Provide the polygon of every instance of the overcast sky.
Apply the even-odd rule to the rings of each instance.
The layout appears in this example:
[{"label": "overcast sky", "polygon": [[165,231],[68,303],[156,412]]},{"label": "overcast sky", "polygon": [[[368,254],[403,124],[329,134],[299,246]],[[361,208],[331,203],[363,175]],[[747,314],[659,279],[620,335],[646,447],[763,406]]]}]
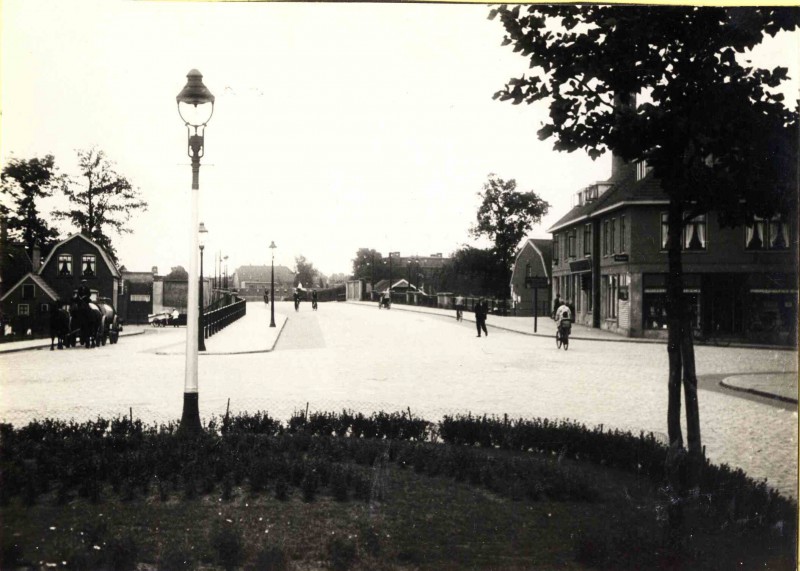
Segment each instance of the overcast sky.
[{"label": "overcast sky", "polygon": [[[410,255],[448,254],[471,240],[468,234],[479,202],[477,195],[490,173],[517,180],[519,190],[533,190],[552,205],[551,213],[531,235],[547,238],[546,229],[569,209],[573,192],[609,175],[610,157],[592,161],[581,153],[557,153],[535,136],[547,113],[545,107],[517,106],[491,100],[509,78],[526,72],[527,61],[500,44],[504,33],[500,22],[488,20],[485,5],[236,3],[3,0],[2,9],[2,161],[53,154],[62,172],[75,172],[76,150],[98,145],[142,193],[150,208],[131,219],[132,235],[112,236],[122,264],[133,271],[188,266],[189,197],[191,178],[185,129],[177,113],[175,98],[192,67],[200,70],[217,103],[206,133],[206,152],[200,172],[200,218],[208,228],[206,263],[210,268],[215,251],[229,256],[229,271],[239,265],[269,263],[269,241],[277,243],[276,262],[292,267],[296,256],[303,255],[325,274],[351,272],[353,255],[360,246]],[[796,36],[769,43],[758,60],[797,71],[798,45]],[[787,91],[798,94],[796,82]]]}]

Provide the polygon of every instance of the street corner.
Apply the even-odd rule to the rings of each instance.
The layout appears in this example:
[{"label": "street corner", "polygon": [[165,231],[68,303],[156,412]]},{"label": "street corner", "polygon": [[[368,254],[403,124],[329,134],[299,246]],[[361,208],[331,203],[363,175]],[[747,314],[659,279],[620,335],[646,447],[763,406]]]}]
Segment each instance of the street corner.
[{"label": "street corner", "polygon": [[798,372],[776,372],[774,373],[755,373],[734,375],[726,377],[719,382],[721,386],[733,390],[746,392],[768,398],[772,398],[786,402],[798,404]]}]

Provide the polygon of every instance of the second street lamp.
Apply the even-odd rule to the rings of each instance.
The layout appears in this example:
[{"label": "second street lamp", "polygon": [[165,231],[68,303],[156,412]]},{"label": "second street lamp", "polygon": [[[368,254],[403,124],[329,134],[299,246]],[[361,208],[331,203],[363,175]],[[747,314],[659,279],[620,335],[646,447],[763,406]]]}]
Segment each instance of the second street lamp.
[{"label": "second street lamp", "polygon": [[188,133],[188,153],[191,159],[192,177],[190,200],[190,246],[187,306],[186,360],[183,410],[179,430],[187,434],[199,434],[202,429],[199,413],[198,382],[198,357],[197,334],[198,320],[196,299],[198,291],[197,253],[199,246],[198,232],[199,174],[200,160],[204,153],[204,132],[207,124],[213,114],[215,98],[202,82],[202,74],[193,68],[187,75],[187,83],[176,97],[179,115],[184,122]]},{"label": "second street lamp", "polygon": [[271,314],[270,327],[272,328],[276,327],[274,313],[275,302],[274,285],[274,251],[276,246],[273,240],[269,247],[272,251],[271,262],[271,282],[270,305],[270,310]]},{"label": "second street lamp", "polygon": [[205,332],[204,307],[205,309],[204,296],[203,269],[203,255],[205,243],[205,235],[208,231],[202,221],[198,230],[199,236],[200,262],[199,292],[198,301],[199,318],[198,327],[198,351],[206,351],[205,342]]}]

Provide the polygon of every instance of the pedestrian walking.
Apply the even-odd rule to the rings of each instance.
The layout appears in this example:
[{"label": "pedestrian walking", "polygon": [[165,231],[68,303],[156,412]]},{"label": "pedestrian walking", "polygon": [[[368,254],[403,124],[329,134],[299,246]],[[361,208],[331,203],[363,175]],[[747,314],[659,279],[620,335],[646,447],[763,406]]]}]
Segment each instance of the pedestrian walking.
[{"label": "pedestrian walking", "polygon": [[300,301],[300,292],[299,288],[295,290],[293,298],[294,300],[294,306],[296,311],[299,311]]},{"label": "pedestrian walking", "polygon": [[481,333],[483,330],[484,335],[488,337],[488,331],[486,325],[486,321],[488,313],[488,303],[481,297],[474,308],[475,319],[476,321],[477,337],[481,337]]},{"label": "pedestrian walking", "polygon": [[265,290],[263,298],[264,299],[264,303],[268,305],[269,303],[269,295],[267,291]]},{"label": "pedestrian walking", "polygon": [[315,312],[318,308],[318,295],[317,290],[312,290],[311,298],[312,300],[312,308]]}]

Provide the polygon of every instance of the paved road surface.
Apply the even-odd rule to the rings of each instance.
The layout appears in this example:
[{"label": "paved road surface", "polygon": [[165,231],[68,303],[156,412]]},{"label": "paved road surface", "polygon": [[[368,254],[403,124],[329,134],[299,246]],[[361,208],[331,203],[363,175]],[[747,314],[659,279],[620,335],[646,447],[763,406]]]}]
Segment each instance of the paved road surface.
[{"label": "paved road surface", "polygon": [[[232,411],[268,410],[276,418],[286,419],[292,410],[310,407],[317,410],[412,410],[413,414],[435,420],[447,413],[464,412],[575,419],[589,424],[665,433],[667,352],[664,345],[613,343],[598,341],[573,341],[568,352],[556,349],[554,340],[491,329],[488,337],[476,338],[474,324],[435,316],[346,304],[324,303],[316,313],[305,303],[296,314],[288,303],[277,307],[289,318],[273,352],[241,355],[204,356],[200,362],[200,404],[202,416],[223,415],[229,397]],[[181,342],[186,330],[156,329],[97,350],[42,351],[0,355],[0,419],[18,424],[34,417],[53,416],[82,419],[128,413],[129,407],[144,420],[163,422],[179,418],[182,404],[184,359],[182,355],[157,355],[158,350]],[[742,467],[752,478],[764,478],[785,494],[797,497],[797,407],[719,388],[717,379],[737,373],[778,373],[798,370],[793,352],[734,348],[697,347],[697,364],[701,379],[700,403],[702,436],[711,461]]]}]

